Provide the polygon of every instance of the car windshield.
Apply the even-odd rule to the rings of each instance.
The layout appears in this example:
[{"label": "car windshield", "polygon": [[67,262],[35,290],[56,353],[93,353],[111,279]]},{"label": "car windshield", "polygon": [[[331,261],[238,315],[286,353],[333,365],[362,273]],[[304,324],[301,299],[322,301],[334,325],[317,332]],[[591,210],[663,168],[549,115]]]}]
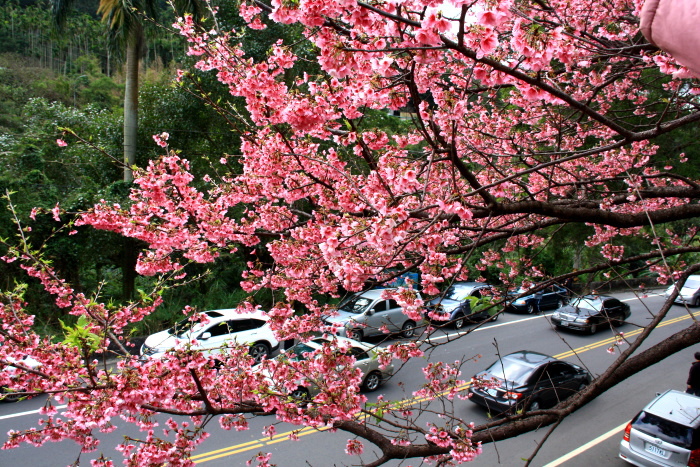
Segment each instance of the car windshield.
[{"label": "car windshield", "polygon": [[188,318],[186,318],[174,324],[175,325],[168,329],[168,333],[172,335],[176,335],[178,337],[182,337],[193,329],[195,325],[200,323],[196,321],[192,321]]},{"label": "car windshield", "polygon": [[291,360],[295,361],[299,361],[306,360],[306,354],[316,351],[313,347],[303,343],[298,343],[282,354]]},{"label": "car windshield", "polygon": [[633,422],[633,426],[637,429],[645,433],[680,447],[687,449],[692,449],[696,448],[693,438],[693,429],[649,413],[642,411]]},{"label": "car windshield", "polygon": [[448,299],[458,301],[464,301],[469,295],[472,289],[465,287],[461,287],[451,286],[445,294],[445,298]]},{"label": "car windshield", "polygon": [[694,279],[688,279],[683,286],[683,288],[700,289],[700,280]]},{"label": "car windshield", "polygon": [[603,303],[602,300],[597,299],[593,299],[582,297],[574,300],[569,304],[575,309],[577,313],[581,313],[582,310],[593,311],[600,311]]},{"label": "car windshield", "polygon": [[525,365],[519,360],[505,358],[496,362],[492,365],[486,371],[497,378],[502,379],[515,384],[516,385],[524,385],[533,370],[532,366]]},{"label": "car windshield", "polygon": [[355,314],[362,314],[372,303],[373,301],[361,296],[353,296],[346,301],[340,304],[339,309],[348,312]]}]

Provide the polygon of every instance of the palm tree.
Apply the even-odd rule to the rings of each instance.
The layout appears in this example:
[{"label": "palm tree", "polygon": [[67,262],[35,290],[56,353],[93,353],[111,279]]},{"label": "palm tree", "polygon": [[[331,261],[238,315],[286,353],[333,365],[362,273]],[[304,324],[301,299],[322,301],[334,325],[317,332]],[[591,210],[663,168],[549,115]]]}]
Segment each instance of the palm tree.
[{"label": "palm tree", "polygon": [[[102,19],[107,26],[111,47],[118,52],[122,52],[125,59],[124,133],[123,142],[124,181],[129,182],[133,180],[132,168],[135,163],[137,145],[138,115],[139,64],[144,46],[144,22],[149,19],[156,19],[156,12],[157,0],[99,0],[99,5],[97,13],[102,15]],[[73,4],[74,0],[52,0],[52,11],[55,24],[59,29],[63,27]],[[197,21],[202,18],[203,10],[203,3],[199,0],[178,0],[175,5],[178,11],[191,13]]]},{"label": "palm tree", "polygon": [[[125,61],[124,131],[123,141],[124,181],[130,183],[133,179],[132,167],[135,163],[137,145],[138,113],[139,64],[144,46],[144,21],[156,18],[157,0],[99,0],[98,12],[106,24],[112,49],[123,54]],[[126,238],[121,247],[122,293],[125,298],[130,298],[134,295],[136,274],[135,268],[138,255],[136,241]],[[52,0],[52,11],[55,24],[60,29],[64,24],[75,0]],[[176,0],[176,9],[180,12],[191,13],[197,22],[204,12],[202,0]]]}]

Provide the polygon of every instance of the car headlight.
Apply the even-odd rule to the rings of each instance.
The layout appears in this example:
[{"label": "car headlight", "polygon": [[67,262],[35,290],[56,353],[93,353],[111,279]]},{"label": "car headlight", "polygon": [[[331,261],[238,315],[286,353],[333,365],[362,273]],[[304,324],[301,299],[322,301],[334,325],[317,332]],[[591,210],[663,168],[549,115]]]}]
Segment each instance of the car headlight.
[{"label": "car headlight", "polygon": [[588,323],[588,319],[586,318],[577,318],[576,317],[575,322],[580,323],[586,324]]},{"label": "car headlight", "polygon": [[523,299],[519,299],[514,302],[515,305],[525,305],[526,303],[527,302]]}]

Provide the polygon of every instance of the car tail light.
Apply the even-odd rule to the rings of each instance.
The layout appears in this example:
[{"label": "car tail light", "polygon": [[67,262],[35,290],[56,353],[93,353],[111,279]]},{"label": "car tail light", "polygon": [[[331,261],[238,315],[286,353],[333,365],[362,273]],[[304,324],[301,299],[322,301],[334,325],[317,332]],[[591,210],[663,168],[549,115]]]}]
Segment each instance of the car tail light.
[{"label": "car tail light", "polygon": [[696,449],[691,451],[687,466],[690,467],[700,467],[700,449]]},{"label": "car tail light", "polygon": [[511,391],[504,393],[504,398],[507,399],[516,400],[522,397],[522,393],[516,392],[509,392]]},{"label": "car tail light", "polygon": [[629,442],[630,440],[630,434],[632,426],[632,424],[630,421],[625,428],[623,436],[623,440]]}]

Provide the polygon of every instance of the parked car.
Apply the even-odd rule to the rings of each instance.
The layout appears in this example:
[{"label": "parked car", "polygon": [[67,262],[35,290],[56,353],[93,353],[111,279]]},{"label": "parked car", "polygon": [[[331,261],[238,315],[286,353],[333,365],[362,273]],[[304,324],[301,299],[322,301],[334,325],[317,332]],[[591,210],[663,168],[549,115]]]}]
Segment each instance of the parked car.
[{"label": "parked car", "polygon": [[[21,394],[21,389],[17,388],[9,388],[5,386],[0,386],[0,401],[5,402],[17,402],[26,396]],[[40,367],[40,363],[33,358],[26,355],[21,361],[18,361],[18,363],[28,368],[33,369]],[[4,373],[9,374],[11,379],[16,378],[16,375],[20,370],[10,364],[0,370]],[[13,359],[11,362],[15,362]]]},{"label": "parked car", "polygon": [[559,308],[568,302],[568,290],[556,284],[548,286],[543,289],[528,295],[517,298],[518,296],[528,292],[531,289],[525,288],[521,288],[508,294],[514,299],[505,308],[509,311],[533,313],[538,312],[544,309]]},{"label": "parked car", "polygon": [[501,413],[534,410],[551,407],[581,390],[591,382],[591,376],[583,367],[532,351],[522,350],[502,357],[485,370],[472,377],[472,384],[469,389],[470,401],[485,407],[491,412]]},{"label": "parked car", "polygon": [[594,334],[603,327],[618,326],[622,325],[631,314],[629,305],[614,297],[597,295],[588,295],[575,299],[567,305],[558,309],[551,317],[551,321],[556,327],[569,329],[586,332]]},{"label": "parked car", "polygon": [[[276,357],[277,360],[289,359],[298,361],[310,358],[313,353],[319,351],[333,339],[347,347],[346,354],[354,356],[356,360],[353,368],[359,368],[363,374],[363,378],[360,389],[369,393],[377,389],[392,376],[394,369],[392,363],[382,369],[379,360],[381,350],[374,346],[351,339],[338,336],[334,336],[330,338],[317,338],[310,341],[296,344]],[[298,388],[289,395],[293,398],[300,401],[307,401],[320,392],[319,385],[301,376],[298,381]]]},{"label": "parked car", "polygon": [[499,316],[495,307],[484,306],[489,302],[491,286],[485,283],[477,282],[454,282],[444,294],[428,302],[426,306],[429,312],[444,314],[446,319],[430,318],[426,312],[426,318],[436,325],[452,324],[456,329],[461,329],[466,323],[482,322],[487,320],[496,321]]},{"label": "parked car", "polygon": [[628,462],[637,466],[700,466],[700,398],[680,391],[669,390],[658,395],[634,417],[625,429],[619,449],[619,457]]},{"label": "parked car", "polygon": [[404,339],[414,336],[417,323],[404,314],[402,309],[395,300],[382,298],[383,293],[388,289],[374,289],[363,292],[358,292],[340,303],[337,316],[325,317],[326,325],[335,325],[339,335],[361,341],[365,337],[384,334],[383,328],[386,327],[390,332],[399,333]]},{"label": "parked car", "polygon": [[275,338],[268,324],[268,316],[260,310],[248,313],[240,313],[233,309],[221,309],[202,312],[209,321],[205,323],[187,318],[182,320],[169,329],[150,335],[143,344],[140,352],[142,357],[155,358],[162,357],[168,350],[184,348],[188,346],[214,357],[223,352],[228,345],[237,344],[250,344],[250,355],[258,362],[279,348],[279,343]]},{"label": "parked car", "polygon": [[[692,306],[700,306],[700,275],[690,275],[682,286],[674,302],[674,303]],[[674,291],[676,285],[675,283],[666,290],[665,295],[667,300]]]}]

